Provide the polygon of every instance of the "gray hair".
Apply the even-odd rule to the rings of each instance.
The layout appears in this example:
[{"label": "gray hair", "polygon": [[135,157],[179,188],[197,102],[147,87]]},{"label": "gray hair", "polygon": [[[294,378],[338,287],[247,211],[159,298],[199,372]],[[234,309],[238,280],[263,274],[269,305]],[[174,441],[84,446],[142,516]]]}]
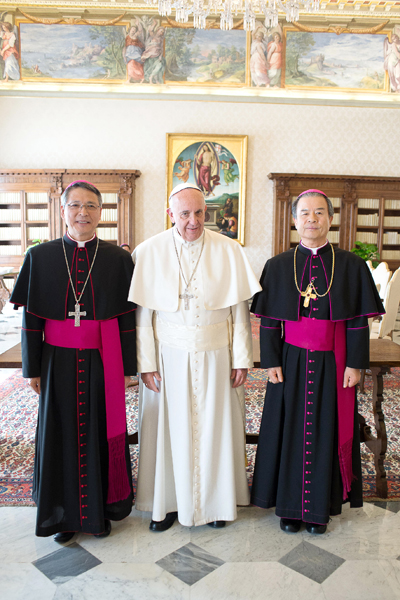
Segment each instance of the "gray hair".
[{"label": "gray hair", "polygon": [[63,193],[61,197],[61,206],[65,207],[67,203],[70,192],[74,189],[80,188],[85,189],[95,194],[98,200],[100,208],[102,205],[102,196],[99,190],[93,185],[88,182],[84,181],[75,181],[66,188]]},{"label": "gray hair", "polygon": [[291,210],[293,218],[296,219],[297,217],[297,206],[300,199],[303,198],[316,196],[320,196],[324,198],[327,204],[329,217],[334,217],[334,208],[331,201],[324,193],[312,192],[307,192],[299,195],[292,203]]}]

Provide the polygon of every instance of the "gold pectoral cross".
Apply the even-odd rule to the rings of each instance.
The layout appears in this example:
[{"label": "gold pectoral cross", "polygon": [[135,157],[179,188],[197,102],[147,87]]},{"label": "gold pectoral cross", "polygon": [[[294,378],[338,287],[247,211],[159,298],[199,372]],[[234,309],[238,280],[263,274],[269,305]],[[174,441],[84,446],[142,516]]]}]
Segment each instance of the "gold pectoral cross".
[{"label": "gold pectoral cross", "polygon": [[75,312],[71,311],[68,312],[68,316],[73,316],[75,317],[75,321],[74,325],[75,327],[79,327],[80,325],[80,317],[82,316],[86,316],[86,311],[81,312],[80,309],[79,303],[76,303],[75,306]]},{"label": "gold pectoral cross", "polygon": [[308,307],[311,299],[316,299],[317,295],[312,293],[313,287],[313,286],[310,282],[309,284],[304,292],[301,292],[301,296],[305,297],[304,302],[304,307]]}]

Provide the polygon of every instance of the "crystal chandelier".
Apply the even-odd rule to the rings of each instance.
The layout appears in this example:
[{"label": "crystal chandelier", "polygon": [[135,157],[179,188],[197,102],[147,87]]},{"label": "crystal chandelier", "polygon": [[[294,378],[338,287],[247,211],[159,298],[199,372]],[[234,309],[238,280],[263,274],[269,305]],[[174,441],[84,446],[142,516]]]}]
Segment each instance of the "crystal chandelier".
[{"label": "crystal chandelier", "polygon": [[256,15],[263,14],[265,18],[265,24],[266,28],[278,26],[278,11],[284,13],[288,22],[298,21],[300,9],[312,13],[319,10],[319,0],[144,0],[148,6],[157,6],[160,16],[170,16],[175,9],[175,20],[179,23],[188,23],[189,16],[193,15],[193,26],[197,29],[206,29],[206,20],[209,15],[220,15],[220,29],[229,30],[233,28],[233,19],[243,13],[243,26],[245,30],[253,31],[255,29]]}]

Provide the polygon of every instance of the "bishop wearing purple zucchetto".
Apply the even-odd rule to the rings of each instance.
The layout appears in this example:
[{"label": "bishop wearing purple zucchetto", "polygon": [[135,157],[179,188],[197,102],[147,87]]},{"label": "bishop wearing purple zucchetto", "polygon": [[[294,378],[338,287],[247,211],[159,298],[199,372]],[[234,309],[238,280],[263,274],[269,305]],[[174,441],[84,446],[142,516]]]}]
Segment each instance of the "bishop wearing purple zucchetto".
[{"label": "bishop wearing purple zucchetto", "polygon": [[135,305],[127,300],[129,285],[133,270],[132,259],[126,251],[96,237],[96,228],[101,218],[102,196],[95,186],[85,181],[75,181],[67,187],[61,198],[61,215],[67,226],[67,233],[61,238],[31,248],[27,254],[10,300],[17,308],[23,305],[22,351],[23,374],[39,397],[39,409],[34,468],[33,498],[37,505],[36,536],[51,536],[59,543],[68,542],[77,531],[103,538],[111,532],[111,520],[121,520],[131,513],[133,498],[131,471],[127,440],[125,408],[125,388],[136,369]]},{"label": "bishop wearing purple zucchetto", "polygon": [[360,370],[369,367],[369,336],[368,317],[382,314],[384,309],[367,265],[360,257],[339,248],[334,248],[327,238],[334,214],[332,203],[322,191],[311,189],[300,194],[291,207],[294,222],[301,239],[298,246],[267,261],[260,280],[263,290],[254,299],[251,311],[261,317],[260,340],[261,366],[267,370],[268,382],[257,453],[251,499],[254,505],[264,508],[275,507],[282,531],[294,533],[299,531],[303,523],[310,534],[325,534],[330,515],[340,514],[343,502],[349,502],[352,507],[362,507],[361,462],[355,386],[360,378]]}]

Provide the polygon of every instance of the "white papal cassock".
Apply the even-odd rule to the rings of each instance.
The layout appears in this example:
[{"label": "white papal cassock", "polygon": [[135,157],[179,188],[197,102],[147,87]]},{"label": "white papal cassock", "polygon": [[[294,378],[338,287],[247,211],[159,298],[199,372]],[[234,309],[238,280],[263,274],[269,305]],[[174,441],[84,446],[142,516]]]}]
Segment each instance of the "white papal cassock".
[{"label": "white papal cassock", "polygon": [[[152,519],[161,522],[169,512],[178,511],[179,522],[184,526],[200,525],[218,520],[233,521],[237,515],[236,506],[249,504],[249,495],[245,466],[245,439],[244,386],[233,389],[231,383],[231,369],[252,367],[252,344],[248,300],[260,287],[240,246],[224,236],[206,230],[198,240],[186,243],[175,229],[162,233],[138,246],[132,255],[136,265],[129,298],[138,304],[137,327],[138,372],[158,371],[161,375],[160,392],[155,394],[140,383],[139,406],[139,466],[136,504],[137,510],[152,511]],[[180,274],[172,236],[174,236],[183,271],[188,282],[199,257],[205,235],[204,249],[189,290],[194,297],[189,302],[189,309],[185,310],[183,300],[179,298],[186,286]]]}]

